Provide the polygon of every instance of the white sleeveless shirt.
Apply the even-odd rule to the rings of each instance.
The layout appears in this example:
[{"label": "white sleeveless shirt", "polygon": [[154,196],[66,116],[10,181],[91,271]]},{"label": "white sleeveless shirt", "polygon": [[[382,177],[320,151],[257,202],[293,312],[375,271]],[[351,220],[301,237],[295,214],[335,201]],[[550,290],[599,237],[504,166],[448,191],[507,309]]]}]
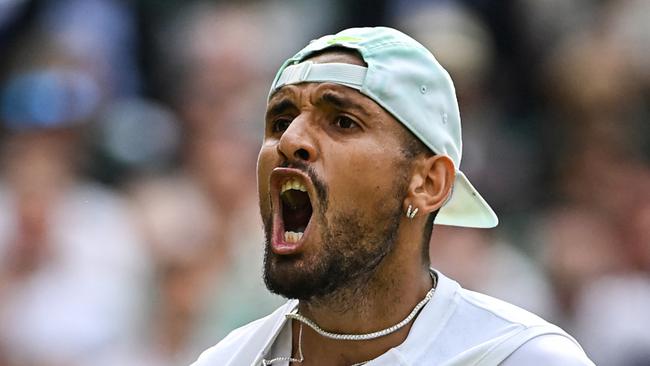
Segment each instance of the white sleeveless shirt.
[{"label": "white sleeveless shirt", "polygon": [[[515,306],[482,294],[463,289],[458,283],[437,272],[438,286],[432,299],[421,311],[415,320],[405,341],[382,355],[368,362],[366,366],[405,366],[428,365],[444,366],[549,365],[593,365],[577,342],[563,330],[533,314]],[[291,355],[291,324],[284,316],[297,307],[298,301],[291,300],[270,315],[234,331],[215,346],[205,351],[192,366],[219,366],[224,365],[239,366],[262,365],[262,360]],[[285,362],[272,365],[287,366]]]}]

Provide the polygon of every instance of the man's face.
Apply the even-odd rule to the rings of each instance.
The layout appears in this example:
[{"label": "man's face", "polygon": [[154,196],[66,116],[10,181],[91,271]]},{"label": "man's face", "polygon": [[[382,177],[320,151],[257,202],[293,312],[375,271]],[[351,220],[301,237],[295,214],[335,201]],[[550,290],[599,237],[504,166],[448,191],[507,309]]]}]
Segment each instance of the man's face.
[{"label": "man's face", "polygon": [[[407,184],[409,165],[402,152],[404,127],[377,104],[354,89],[331,83],[305,83],[284,86],[272,96],[267,108],[265,134],[258,160],[258,189],[261,213],[266,235],[264,275],[267,286],[271,291],[287,297],[305,300],[324,297],[339,289],[365,283],[385,256],[390,254],[397,235]],[[340,62],[361,64],[356,57],[342,53],[326,53],[312,59],[315,63]]]}]

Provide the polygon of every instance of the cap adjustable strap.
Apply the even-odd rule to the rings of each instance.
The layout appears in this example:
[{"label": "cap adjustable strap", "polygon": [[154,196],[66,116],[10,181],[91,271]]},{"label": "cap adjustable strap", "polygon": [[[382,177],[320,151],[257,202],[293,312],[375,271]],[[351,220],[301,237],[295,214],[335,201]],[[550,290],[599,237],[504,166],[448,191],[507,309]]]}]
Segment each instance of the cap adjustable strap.
[{"label": "cap adjustable strap", "polygon": [[298,64],[289,66],[285,68],[275,84],[272,88],[272,92],[285,85],[306,82],[331,82],[344,85],[356,89],[361,89],[366,76],[367,68],[362,66],[342,63],[314,63],[311,61],[306,61]]}]

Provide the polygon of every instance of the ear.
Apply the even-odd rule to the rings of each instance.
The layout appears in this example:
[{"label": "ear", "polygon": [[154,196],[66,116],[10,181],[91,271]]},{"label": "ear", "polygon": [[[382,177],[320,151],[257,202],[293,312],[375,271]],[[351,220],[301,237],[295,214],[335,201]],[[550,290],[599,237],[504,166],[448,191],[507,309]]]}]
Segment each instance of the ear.
[{"label": "ear", "polygon": [[418,208],[420,212],[428,214],[437,210],[444,204],[451,193],[454,180],[455,180],[455,170],[453,162],[448,156],[442,155],[434,155],[422,159],[414,169],[407,196],[404,204],[407,208],[409,204]]}]

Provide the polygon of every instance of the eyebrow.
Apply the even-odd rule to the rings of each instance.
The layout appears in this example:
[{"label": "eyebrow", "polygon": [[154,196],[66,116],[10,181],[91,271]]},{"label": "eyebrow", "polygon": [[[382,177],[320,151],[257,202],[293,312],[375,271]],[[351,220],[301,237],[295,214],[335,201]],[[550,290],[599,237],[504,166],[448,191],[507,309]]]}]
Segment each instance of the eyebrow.
[{"label": "eyebrow", "polygon": [[365,108],[353,101],[348,98],[341,97],[338,94],[331,91],[326,91],[322,93],[322,94],[318,102],[324,102],[333,106],[338,109],[352,109],[358,111],[366,116],[369,115]]},{"label": "eyebrow", "polygon": [[268,108],[266,114],[266,118],[284,113],[288,110],[293,110],[297,109],[296,105],[290,100],[286,98],[282,98],[279,102],[272,102]]},{"label": "eyebrow", "polygon": [[[366,109],[359,104],[332,91],[324,91],[317,101],[317,104],[328,104],[338,109],[343,110],[347,109],[350,110],[355,110],[367,117],[370,115]],[[270,103],[266,113],[266,118],[284,113],[289,110],[297,110],[298,108],[294,102],[290,98],[284,97],[279,100],[280,101]]]}]

